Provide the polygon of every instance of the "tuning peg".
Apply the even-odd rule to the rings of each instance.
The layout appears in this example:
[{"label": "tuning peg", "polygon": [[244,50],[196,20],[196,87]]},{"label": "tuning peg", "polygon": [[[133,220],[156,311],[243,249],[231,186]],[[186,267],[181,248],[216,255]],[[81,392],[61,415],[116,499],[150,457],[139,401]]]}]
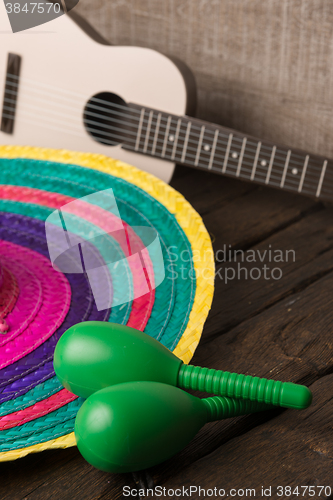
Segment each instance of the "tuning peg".
[{"label": "tuning peg", "polygon": [[75,433],[78,449],[89,463],[99,469],[109,472],[131,472],[151,467],[169,458],[186,446],[199,430],[203,426],[208,422],[255,411],[268,409],[267,405],[217,396],[204,399],[200,399],[172,386],[155,382],[138,381],[120,384],[95,392],[84,402],[77,415],[75,423]]},{"label": "tuning peg", "polygon": [[64,387],[75,394],[86,398],[96,391],[109,386],[126,382],[143,380],[159,382],[186,389],[191,389],[233,398],[240,398],[283,407],[299,409],[307,408],[311,404],[312,394],[308,387],[292,383],[269,380],[262,378],[187,365],[156,340],[142,332],[126,326],[104,322],[84,322],[73,326],[65,332],[58,342],[54,355],[54,367],[56,374]]}]

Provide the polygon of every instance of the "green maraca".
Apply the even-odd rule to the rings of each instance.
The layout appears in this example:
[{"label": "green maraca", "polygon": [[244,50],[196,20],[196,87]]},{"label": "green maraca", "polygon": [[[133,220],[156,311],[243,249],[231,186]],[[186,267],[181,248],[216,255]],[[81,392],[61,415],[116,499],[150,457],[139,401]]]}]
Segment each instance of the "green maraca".
[{"label": "green maraca", "polygon": [[129,472],[144,469],[162,462],[171,457],[189,443],[203,425],[211,421],[227,418],[240,414],[240,404],[244,413],[250,413],[259,409],[267,409],[267,405],[215,396],[210,398],[200,399],[172,386],[155,382],[136,381],[112,386],[94,393],[84,402],[77,415],[75,423],[75,433],[78,449],[86,460],[96,468],[109,472]]},{"label": "green maraca", "polygon": [[75,394],[86,398],[98,390],[120,383],[143,380],[159,382],[186,389],[198,390],[217,395],[243,399],[271,405],[300,409],[306,408],[311,404],[312,394],[308,387],[288,382],[283,382],[199,367],[185,364],[160,343],[143,332],[126,326],[104,322],[84,322],[73,326],[66,331],[57,343],[54,355],[54,368],[57,376],[65,387]]}]

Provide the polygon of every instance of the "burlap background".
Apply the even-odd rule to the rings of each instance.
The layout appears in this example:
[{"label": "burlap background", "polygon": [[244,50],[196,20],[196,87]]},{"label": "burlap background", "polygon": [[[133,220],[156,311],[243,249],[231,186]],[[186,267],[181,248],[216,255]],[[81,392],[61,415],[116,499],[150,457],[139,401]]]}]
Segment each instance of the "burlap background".
[{"label": "burlap background", "polygon": [[333,27],[333,2],[328,0],[81,0],[76,10],[85,17],[113,44],[146,46],[178,57],[185,61],[195,74],[198,87],[198,117],[238,129],[257,136],[333,157]]}]

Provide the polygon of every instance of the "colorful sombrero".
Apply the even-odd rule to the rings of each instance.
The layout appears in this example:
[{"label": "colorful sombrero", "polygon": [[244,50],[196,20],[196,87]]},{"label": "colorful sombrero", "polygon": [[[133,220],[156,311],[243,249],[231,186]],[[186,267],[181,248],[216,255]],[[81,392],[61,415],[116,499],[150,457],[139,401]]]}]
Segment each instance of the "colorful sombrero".
[{"label": "colorful sombrero", "polygon": [[[33,148],[2,146],[0,150],[0,437],[0,461],[13,460],[31,453],[53,448],[64,448],[76,445],[73,432],[75,416],[83,401],[64,389],[53,373],[53,352],[58,339],[72,325],[82,321],[92,320],[116,322],[137,328],[156,338],[185,362],[189,362],[198,344],[204,323],[210,308],[213,294],[214,262],[210,238],[199,216],[185,199],[172,188],[153,176],[123,163],[103,156]],[[135,293],[138,287],[138,267],[132,263],[124,264],[122,273],[111,271],[99,279],[111,299],[110,306],[105,309],[98,308],[86,272],[61,272],[51,261],[44,223],[56,210],[77,200],[111,188],[114,194],[121,219],[131,235],[132,241],[142,243],[138,228],[152,228],[158,234],[165,265],[165,277],[159,286],[151,288],[144,294]],[[76,216],[75,230],[79,236],[100,231],[104,223],[98,208]],[[124,261],[124,244],[116,234],[111,234],[106,241],[117,261]],[[121,286],[135,291],[126,303],[117,302],[117,293]],[[102,248],[92,244],[97,262],[104,269],[106,260]],[[153,275],[156,269],[153,256],[146,269]]]}]

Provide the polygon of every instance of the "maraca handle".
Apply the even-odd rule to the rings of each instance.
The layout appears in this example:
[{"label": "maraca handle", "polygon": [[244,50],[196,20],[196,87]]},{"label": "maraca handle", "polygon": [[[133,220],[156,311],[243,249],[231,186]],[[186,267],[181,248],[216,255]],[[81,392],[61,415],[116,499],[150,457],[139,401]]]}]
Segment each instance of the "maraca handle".
[{"label": "maraca handle", "polygon": [[276,408],[276,405],[268,405],[264,403],[259,403],[255,401],[231,398],[220,396],[215,396],[213,397],[201,399],[205,405],[208,413],[208,422],[235,417],[238,416]]},{"label": "maraca handle", "polygon": [[302,409],[306,408],[311,404],[312,398],[312,392],[305,386],[287,382],[283,382],[245,375],[204,368],[183,364],[180,369],[177,382],[178,387],[185,389],[199,390],[209,393],[232,398],[239,398],[266,404],[291,408]]}]

